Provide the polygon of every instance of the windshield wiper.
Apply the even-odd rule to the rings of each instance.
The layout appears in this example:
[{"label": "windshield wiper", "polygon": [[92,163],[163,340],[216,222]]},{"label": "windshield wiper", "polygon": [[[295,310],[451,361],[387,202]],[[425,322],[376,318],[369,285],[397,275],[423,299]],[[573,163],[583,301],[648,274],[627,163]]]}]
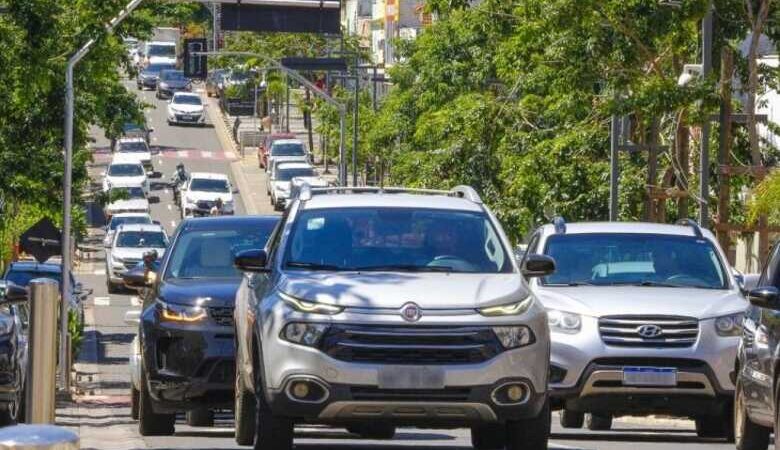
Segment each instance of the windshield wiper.
[{"label": "windshield wiper", "polygon": [[297,268],[313,270],[332,271],[343,271],[352,270],[354,269],[339,267],[339,266],[323,264],[316,263],[302,262],[288,262],[285,266],[292,268]]},{"label": "windshield wiper", "polygon": [[421,272],[452,272],[454,268],[447,266],[427,266],[411,265],[399,264],[397,265],[367,266],[355,268],[356,271],[398,271]]}]

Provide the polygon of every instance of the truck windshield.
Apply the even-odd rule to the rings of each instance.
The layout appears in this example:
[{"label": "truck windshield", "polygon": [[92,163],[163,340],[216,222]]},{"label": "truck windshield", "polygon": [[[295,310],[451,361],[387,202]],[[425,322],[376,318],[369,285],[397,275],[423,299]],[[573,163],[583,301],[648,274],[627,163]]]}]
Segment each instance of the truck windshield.
[{"label": "truck windshield", "polygon": [[288,242],[285,268],[293,270],[421,272],[512,273],[513,266],[503,243],[488,216],[482,212],[424,209],[394,208],[335,208],[303,211],[296,220]]},{"label": "truck windshield", "polygon": [[589,285],[606,286],[625,285],[719,289],[728,289],[727,277],[719,256],[713,245],[707,240],[689,236],[645,234],[605,234],[583,234],[557,235],[550,237],[546,245],[545,254],[556,260],[556,273],[544,279],[546,285],[568,286]]},{"label": "truck windshield", "polygon": [[148,57],[168,57],[172,58],[176,57],[176,49],[175,45],[148,45]]},{"label": "truck windshield", "polygon": [[165,248],[167,245],[167,240],[164,233],[160,232],[138,231],[124,231],[126,232],[121,232],[117,239],[116,247],[127,248]]}]

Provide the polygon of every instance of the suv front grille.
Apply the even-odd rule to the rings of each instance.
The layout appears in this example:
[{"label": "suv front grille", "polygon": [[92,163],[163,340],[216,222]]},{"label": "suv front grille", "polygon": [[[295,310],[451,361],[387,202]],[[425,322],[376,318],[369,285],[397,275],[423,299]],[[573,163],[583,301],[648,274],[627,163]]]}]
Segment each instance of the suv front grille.
[{"label": "suv front grille", "polygon": [[140,259],[125,259],[123,262],[124,266],[128,269],[132,269],[136,267],[140,261]]},{"label": "suv front grille", "polygon": [[405,326],[373,327],[344,325],[332,327],[325,336],[321,345],[321,350],[336,359],[351,362],[409,365],[420,364],[473,364],[487,361],[502,352],[503,348],[491,328],[463,327],[411,327]]},{"label": "suv front grille", "polygon": [[[602,339],[607,345],[627,347],[689,347],[695,344],[698,338],[699,330],[699,323],[697,319],[689,317],[671,316],[611,316],[599,318],[599,329]],[[644,332],[649,328],[656,333],[642,333],[644,327]]]},{"label": "suv front grille", "polygon": [[234,315],[233,317],[234,309],[231,307],[209,307],[209,314],[216,323],[221,326],[228,326],[232,327],[234,324]]}]

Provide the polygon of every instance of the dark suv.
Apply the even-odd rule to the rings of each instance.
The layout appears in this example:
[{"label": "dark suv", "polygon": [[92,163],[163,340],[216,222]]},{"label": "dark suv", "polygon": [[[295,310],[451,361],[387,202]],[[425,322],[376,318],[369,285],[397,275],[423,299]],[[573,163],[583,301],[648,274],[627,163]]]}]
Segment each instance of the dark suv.
[{"label": "dark suv", "polygon": [[[734,419],[734,431],[737,448],[741,450],[767,450],[772,430],[780,430],[780,391],[777,387],[780,379],[780,370],[778,356],[780,349],[780,245],[776,245],[772,252],[758,283],[758,288],[751,291],[748,296],[751,305],[746,312],[743,327],[743,334],[738,353]],[[775,447],[780,448],[779,441]]]},{"label": "dark suv", "polygon": [[[140,435],[173,435],[176,413],[186,411],[188,424],[195,426],[210,426],[213,422],[213,409],[228,409],[233,406],[235,355],[233,314],[235,295],[242,278],[241,274],[233,265],[233,259],[239,252],[264,246],[278,221],[278,217],[219,217],[186,220],[181,224],[168,250],[161,261],[155,277],[142,276],[140,281],[124,278],[126,284],[137,288],[142,287],[143,308],[140,319],[139,334],[130,363],[132,390],[133,415],[138,417]],[[145,280],[156,280],[145,286]]]},{"label": "dark suv", "polygon": [[0,280],[0,427],[24,421],[24,412],[26,377],[28,358],[28,340],[29,318],[28,306],[25,302],[13,303],[13,297],[19,295],[24,289],[5,280]]}]

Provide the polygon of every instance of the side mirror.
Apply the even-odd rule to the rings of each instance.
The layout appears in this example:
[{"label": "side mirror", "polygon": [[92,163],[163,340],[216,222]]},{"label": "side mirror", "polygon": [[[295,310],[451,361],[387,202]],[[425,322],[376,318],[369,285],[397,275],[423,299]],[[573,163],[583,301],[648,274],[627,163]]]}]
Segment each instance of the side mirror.
[{"label": "side mirror", "polygon": [[17,304],[29,302],[29,294],[27,289],[8,281],[0,281],[0,304]]},{"label": "side mirror", "polygon": [[269,271],[267,268],[268,256],[265,250],[258,250],[249,250],[241,252],[234,258],[234,264],[236,268],[243,272],[258,273],[264,273]]},{"label": "side mirror", "polygon": [[528,278],[543,277],[548,276],[554,273],[556,269],[556,264],[553,258],[544,255],[532,254],[528,254],[521,270],[523,275]]},{"label": "side mirror", "polygon": [[126,312],[124,319],[125,324],[132,326],[138,326],[141,321],[141,310],[131,310]]},{"label": "side mirror", "polygon": [[762,308],[774,310],[780,310],[780,293],[776,287],[762,287],[751,291],[748,295],[749,302],[753,305]]}]

